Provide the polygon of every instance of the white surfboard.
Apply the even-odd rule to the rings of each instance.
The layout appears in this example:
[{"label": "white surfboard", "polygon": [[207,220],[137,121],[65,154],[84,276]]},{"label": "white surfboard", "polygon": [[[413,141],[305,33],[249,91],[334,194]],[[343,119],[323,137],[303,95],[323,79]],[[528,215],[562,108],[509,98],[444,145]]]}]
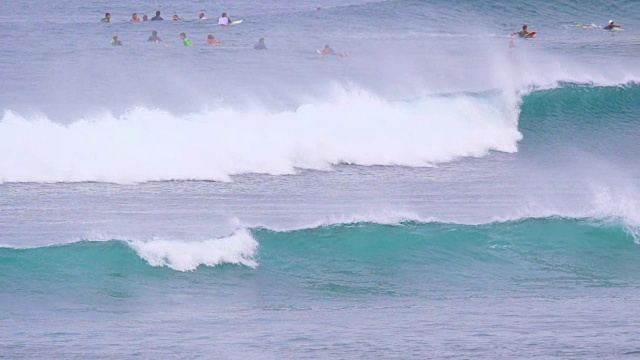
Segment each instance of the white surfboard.
[{"label": "white surfboard", "polygon": [[240,20],[235,20],[230,22],[229,25],[236,25],[241,23],[245,20],[242,19]]}]

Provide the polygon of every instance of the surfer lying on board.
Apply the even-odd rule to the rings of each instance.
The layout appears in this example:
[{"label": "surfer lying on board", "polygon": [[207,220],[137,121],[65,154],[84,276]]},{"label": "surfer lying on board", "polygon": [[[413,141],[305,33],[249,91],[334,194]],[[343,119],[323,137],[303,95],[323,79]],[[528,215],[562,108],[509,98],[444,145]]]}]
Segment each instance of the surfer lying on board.
[{"label": "surfer lying on board", "polygon": [[603,27],[603,29],[608,30],[613,30],[615,28],[621,28],[622,26],[623,25],[616,24],[615,25],[613,20],[610,20],[607,26]]},{"label": "surfer lying on board", "polygon": [[517,35],[521,38],[524,38],[529,37],[532,32],[529,32],[528,29],[528,25],[523,25],[522,30],[513,32],[510,36],[514,36]]}]

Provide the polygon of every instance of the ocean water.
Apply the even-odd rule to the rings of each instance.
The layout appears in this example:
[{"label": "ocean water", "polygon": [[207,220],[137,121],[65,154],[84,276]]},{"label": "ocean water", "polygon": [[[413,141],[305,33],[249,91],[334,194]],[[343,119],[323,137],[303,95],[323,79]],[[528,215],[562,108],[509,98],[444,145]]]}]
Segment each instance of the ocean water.
[{"label": "ocean water", "polygon": [[[636,358],[640,353],[640,95],[640,4],[636,1],[409,1],[185,1],[5,1],[0,4],[0,145],[0,358],[220,358],[224,359],[337,358],[408,358],[553,359]],[[176,13],[182,21],[128,23],[131,13],[153,15],[159,9],[167,20]],[[222,11],[245,22],[228,28],[215,25]],[[538,35],[524,41],[507,36],[525,24]],[[326,44],[349,56],[319,56],[316,51]],[[599,29],[613,18],[625,30],[611,33]],[[160,45],[145,42],[153,29],[164,40]],[[255,51],[252,44],[265,37],[268,51]],[[177,34],[185,32],[195,46],[184,47]],[[205,45],[207,34],[216,35],[222,46]],[[124,42],[121,48],[108,44],[114,33]],[[106,11],[113,15],[111,24],[99,23]],[[203,11],[209,20],[196,20]]]}]

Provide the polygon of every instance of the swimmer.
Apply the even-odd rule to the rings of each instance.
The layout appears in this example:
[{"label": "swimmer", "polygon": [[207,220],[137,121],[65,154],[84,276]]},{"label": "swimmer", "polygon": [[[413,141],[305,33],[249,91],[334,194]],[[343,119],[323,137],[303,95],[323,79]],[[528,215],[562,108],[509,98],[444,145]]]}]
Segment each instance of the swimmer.
[{"label": "swimmer", "polygon": [[200,21],[201,20],[206,20],[205,14],[202,12],[201,12],[198,17]]},{"label": "swimmer", "polygon": [[158,32],[154,30],[153,32],[152,30],[152,35],[148,38],[147,42],[158,43],[162,42],[161,38],[158,37]]},{"label": "swimmer", "polygon": [[131,18],[130,21],[131,22],[140,22],[140,18],[139,18],[137,13],[133,13]]},{"label": "swimmer", "polygon": [[255,44],[254,47],[255,50],[268,50],[268,49],[265,44],[265,40],[264,38],[260,38],[258,42],[258,43]]},{"label": "swimmer", "polygon": [[111,15],[110,13],[105,13],[105,16],[102,20],[101,18],[101,22],[106,23],[110,23]]},{"label": "swimmer", "polygon": [[176,14],[174,14],[172,18],[172,20],[176,21],[177,20],[183,20]]},{"label": "swimmer", "polygon": [[210,45],[218,45],[222,44],[214,37],[215,36],[210,34],[210,35],[207,36],[207,44]]},{"label": "swimmer", "polygon": [[122,46],[122,42],[118,39],[118,34],[114,35],[110,43],[111,43],[112,46]]},{"label": "swimmer", "polygon": [[337,55],[337,54],[334,49],[331,48],[330,45],[327,44],[320,52],[321,55]]},{"label": "swimmer", "polygon": [[151,18],[152,21],[165,20],[161,17],[161,13],[160,11],[156,11],[155,16]]},{"label": "swimmer", "polygon": [[142,19],[143,23],[145,21],[149,21],[149,19],[147,15],[143,15]]}]

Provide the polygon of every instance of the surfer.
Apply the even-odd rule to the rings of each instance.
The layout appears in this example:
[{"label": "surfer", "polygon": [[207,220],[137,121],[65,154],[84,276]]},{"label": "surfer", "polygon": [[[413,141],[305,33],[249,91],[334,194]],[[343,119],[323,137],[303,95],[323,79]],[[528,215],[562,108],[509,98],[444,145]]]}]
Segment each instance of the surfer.
[{"label": "surfer", "polygon": [[201,12],[198,17],[200,21],[201,20],[206,20],[205,14],[202,12]]},{"label": "surfer", "polygon": [[528,30],[528,25],[523,25],[522,30],[520,31],[516,31],[511,34],[511,36],[513,36],[517,35],[521,38],[523,38],[527,37],[530,33]]},{"label": "surfer", "polygon": [[224,12],[218,20],[218,25],[230,25],[232,21],[231,20],[228,16],[226,12]]},{"label": "surfer", "polygon": [[147,15],[143,15],[142,19],[143,23],[145,21],[149,21],[149,19]]},{"label": "surfer", "polygon": [[260,38],[258,42],[254,45],[254,49],[257,50],[268,50],[268,49],[265,44],[265,40],[264,38]]},{"label": "surfer", "polygon": [[158,43],[162,42],[161,38],[158,37],[158,32],[154,30],[151,34],[153,34],[148,38],[147,42]]},{"label": "surfer", "polygon": [[150,19],[153,21],[164,20],[161,16],[161,13],[159,10],[155,12],[156,15]]},{"label": "surfer", "polygon": [[131,22],[140,22],[140,19],[137,13],[133,13],[131,18],[130,21]]},{"label": "surfer", "polygon": [[106,23],[110,23],[111,15],[111,14],[107,12],[106,14],[105,12],[105,16],[102,20],[101,18],[101,22]]},{"label": "surfer", "polygon": [[337,54],[334,49],[331,48],[330,45],[327,44],[320,52],[321,55],[337,55]]},{"label": "surfer", "polygon": [[122,46],[122,42],[118,39],[118,34],[114,35],[110,43],[111,43],[112,46]]},{"label": "surfer", "polygon": [[215,36],[211,34],[207,36],[207,44],[212,45],[218,45],[222,44],[214,37]]},{"label": "surfer", "polygon": [[612,30],[615,28],[621,28],[622,26],[623,25],[615,24],[613,20],[610,20],[607,26],[603,27],[603,29],[611,31]]},{"label": "surfer", "polygon": [[185,46],[192,46],[192,45],[191,41],[187,38],[185,33],[180,33],[180,38]]},{"label": "surfer", "polygon": [[172,18],[172,20],[176,21],[177,20],[183,20],[176,14],[174,14]]}]

